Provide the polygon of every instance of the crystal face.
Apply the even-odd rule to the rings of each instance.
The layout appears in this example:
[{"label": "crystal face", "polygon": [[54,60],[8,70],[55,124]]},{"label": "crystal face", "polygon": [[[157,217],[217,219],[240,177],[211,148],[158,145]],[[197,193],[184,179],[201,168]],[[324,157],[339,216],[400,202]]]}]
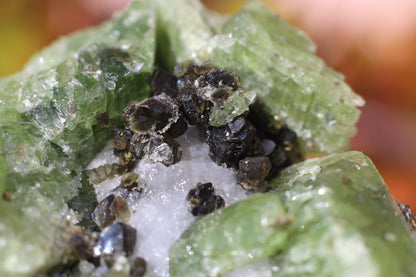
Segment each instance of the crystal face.
[{"label": "crystal face", "polygon": [[39,269],[59,262],[64,251],[66,238],[71,226],[79,219],[86,226],[93,221],[76,216],[74,211],[67,206],[79,208],[78,215],[90,215],[96,202],[94,191],[89,188],[87,177],[83,171],[88,162],[98,153],[108,140],[110,135],[99,116],[106,112],[112,122],[120,117],[123,107],[133,99],[139,100],[147,97],[150,89],[145,80],[153,70],[155,42],[155,17],[150,13],[148,4],[135,1],[129,9],[114,18],[112,22],[62,39],[40,53],[32,59],[22,72],[0,80],[0,190],[10,192],[14,200],[8,203],[1,202],[1,224],[0,238],[5,240],[0,252],[0,276],[27,276]]},{"label": "crystal face", "polygon": [[403,271],[414,274],[416,267],[414,260],[416,249],[413,237],[409,235],[409,231],[397,208],[396,203],[370,159],[360,152],[347,152],[331,155],[318,159],[311,159],[288,168],[283,171],[280,178],[274,180],[271,185],[279,196],[288,213],[294,217],[292,238],[284,248],[282,254],[274,257],[275,263],[280,269],[274,276],[296,276],[307,274],[318,276],[327,271],[329,276],[341,273],[348,275],[379,276],[390,276],[401,275]]}]

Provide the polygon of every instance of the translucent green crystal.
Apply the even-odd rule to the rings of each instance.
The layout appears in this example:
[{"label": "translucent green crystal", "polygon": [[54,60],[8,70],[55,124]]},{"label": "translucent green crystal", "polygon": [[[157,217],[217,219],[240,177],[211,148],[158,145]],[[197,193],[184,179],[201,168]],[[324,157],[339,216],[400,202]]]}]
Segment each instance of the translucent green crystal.
[{"label": "translucent green crystal", "polygon": [[241,90],[243,89],[238,89],[238,90],[230,92],[230,96],[228,98],[225,102],[224,107],[213,106],[211,113],[209,122],[210,126],[215,126],[217,127],[225,125],[237,116],[238,116],[249,110],[249,106],[253,103],[256,96],[255,92],[245,91]]},{"label": "translucent green crystal", "polygon": [[280,197],[287,211],[294,219],[291,233],[283,251],[274,257],[274,263],[280,268],[274,276],[416,276],[416,243],[395,202],[379,174],[370,159],[361,153],[357,152],[348,152],[317,159],[312,159],[293,166],[284,171],[280,177],[274,180],[271,184]]},{"label": "translucent green crystal", "polygon": [[[221,27],[211,28],[213,34],[209,34],[209,17],[204,17],[199,5],[195,4],[188,6],[187,11],[191,16],[170,17],[174,12],[159,15],[168,24],[168,30],[176,30],[168,36],[160,37],[159,42],[170,46],[171,64],[180,63],[192,59],[210,60],[216,67],[232,67],[242,79],[242,89],[255,92],[261,106],[277,127],[285,123],[298,134],[304,153],[331,153],[345,150],[349,145],[349,138],[356,133],[355,125],[361,112],[356,108],[363,105],[364,101],[345,84],[342,75],[325,66],[324,62],[315,56],[315,47],[305,34],[289,25],[258,2],[252,0],[238,13],[227,20]],[[174,8],[179,13],[183,12],[179,3],[189,2],[177,0]],[[199,26],[199,31],[195,31],[195,25]],[[187,44],[182,47],[176,43]],[[194,16],[198,16],[199,20],[194,20]],[[175,21],[180,17],[180,22]]]},{"label": "translucent green crystal", "polygon": [[285,213],[278,197],[272,194],[258,194],[229,206],[194,222],[181,236],[171,249],[169,256],[170,273],[172,277],[181,276],[218,276],[231,270],[262,259],[271,255],[281,248],[287,237],[287,230],[291,220]]},{"label": "translucent green crystal", "polygon": [[82,217],[90,207],[81,201],[93,203],[91,196],[78,195],[79,189],[84,193],[94,193],[88,187],[83,169],[108,140],[111,130],[98,126],[95,116],[107,111],[113,122],[119,121],[122,110],[129,101],[144,99],[149,93],[150,89],[146,81],[153,70],[155,47],[156,20],[153,11],[145,1],[137,1],[132,4],[131,8],[118,16],[112,22],[105,23],[101,26],[62,39],[33,58],[23,71],[0,81],[0,192],[7,191],[14,197],[10,203],[0,199],[1,211],[0,246],[0,276],[25,276],[41,267],[51,265],[59,260],[65,245],[65,236],[74,219],[67,204],[76,209]]},{"label": "translucent green crystal", "polygon": [[216,23],[223,21],[223,18],[213,13],[207,11],[199,1],[191,0],[173,0],[169,1],[163,0],[154,1],[157,14],[157,53],[156,57],[159,64],[172,71],[175,66],[181,62],[192,60],[197,58],[197,52],[204,47],[206,43],[214,34],[215,30],[208,22],[207,16],[215,16]]},{"label": "translucent green crystal", "polygon": [[255,91],[264,109],[277,124],[285,123],[298,134],[305,153],[312,152],[331,153],[346,148],[350,137],[355,134],[355,123],[358,119],[360,113],[355,107],[363,105],[363,100],[355,94],[351,90],[343,81],[343,77],[338,73],[326,67],[323,61],[315,56],[313,44],[299,31],[290,26],[257,2],[249,2],[244,9],[225,23],[220,33],[207,44],[208,55],[215,65],[233,67],[242,79],[242,87],[251,91]]}]

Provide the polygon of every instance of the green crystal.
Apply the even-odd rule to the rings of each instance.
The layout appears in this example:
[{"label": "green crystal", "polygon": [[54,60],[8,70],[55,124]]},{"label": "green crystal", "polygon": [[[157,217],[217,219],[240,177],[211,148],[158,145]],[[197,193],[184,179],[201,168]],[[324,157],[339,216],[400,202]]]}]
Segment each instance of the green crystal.
[{"label": "green crystal", "polygon": [[331,153],[345,149],[348,145],[348,140],[356,131],[354,126],[359,116],[359,112],[355,106],[363,106],[363,100],[358,96],[344,83],[341,75],[326,67],[323,61],[315,56],[313,44],[299,31],[290,26],[257,2],[249,2],[242,11],[225,23],[220,33],[209,42],[207,48],[213,50],[208,53],[215,66],[232,66],[242,79],[242,88],[257,92],[258,100],[264,104],[263,108],[278,125],[285,123],[298,134],[304,153],[314,152]]},{"label": "green crystal", "polygon": [[[68,208],[68,204],[77,210],[83,220],[81,224],[88,225],[84,216],[90,216],[91,205],[82,202],[95,203],[95,195],[86,182],[84,168],[88,163],[103,147],[111,134],[111,129],[99,127],[94,116],[107,111],[114,122],[119,121],[122,109],[129,101],[145,99],[150,90],[146,80],[153,71],[155,44],[155,17],[153,11],[145,1],[132,3],[131,8],[118,16],[112,21],[95,28],[62,39],[35,56],[23,71],[0,81],[0,189],[11,193],[13,197],[11,202],[2,201],[0,238],[5,241],[0,247],[0,276],[26,276],[39,268],[52,265],[59,261],[65,247],[65,237],[71,224],[67,219],[74,218],[73,211]],[[84,195],[79,195],[79,188]]]},{"label": "green crystal", "polygon": [[368,157],[359,152],[348,152],[317,159],[311,159],[293,166],[282,172],[281,177],[274,180],[271,184],[280,197],[287,211],[294,219],[291,233],[283,251],[274,257],[274,263],[280,267],[274,276],[412,276],[416,276],[416,246],[415,241],[394,200],[372,162]]},{"label": "green crystal", "polygon": [[170,273],[172,277],[181,276],[217,276],[249,263],[261,260],[271,255],[281,248],[287,237],[287,229],[291,222],[285,213],[278,197],[272,194],[258,194],[229,206],[194,222],[181,236],[170,249],[169,259]]},{"label": "green crystal", "polygon": [[213,13],[207,11],[199,1],[191,0],[158,0],[154,1],[157,14],[157,50],[156,57],[159,64],[172,71],[176,65],[182,62],[197,58],[197,54],[200,49],[204,48],[206,41],[210,39],[215,33],[215,27],[210,25],[208,17],[215,17],[217,23],[223,21],[221,17]]},{"label": "green crystal", "polygon": [[240,115],[249,110],[249,105],[253,103],[256,96],[255,92],[245,91],[241,90],[243,89],[238,89],[238,90],[230,92],[230,95],[226,101],[224,107],[220,107],[214,106],[212,109],[209,122],[210,126],[215,126],[217,127],[222,126],[233,120],[236,117]]},{"label": "green crystal", "polygon": [[[325,66],[324,62],[315,56],[315,47],[305,34],[286,23],[258,2],[252,0],[238,13],[227,20],[221,27],[210,28],[220,32],[209,35],[209,17],[204,17],[199,5],[194,4],[186,8],[191,17],[183,16],[171,17],[169,13],[159,15],[168,25],[168,31],[175,30],[158,40],[165,45],[171,45],[171,65],[193,59],[209,60],[217,67],[232,67],[242,79],[241,87],[245,90],[255,92],[262,107],[277,127],[286,124],[299,135],[303,153],[331,153],[345,150],[349,145],[349,138],[356,133],[355,125],[361,112],[356,108],[364,104],[363,99],[354,93],[345,83],[342,75]],[[185,43],[189,47],[182,47],[174,42]],[[199,31],[194,31],[195,24],[199,26]],[[183,12],[181,8],[176,8],[179,13]],[[198,15],[199,21],[193,18]],[[180,17],[180,22],[175,21]]]}]

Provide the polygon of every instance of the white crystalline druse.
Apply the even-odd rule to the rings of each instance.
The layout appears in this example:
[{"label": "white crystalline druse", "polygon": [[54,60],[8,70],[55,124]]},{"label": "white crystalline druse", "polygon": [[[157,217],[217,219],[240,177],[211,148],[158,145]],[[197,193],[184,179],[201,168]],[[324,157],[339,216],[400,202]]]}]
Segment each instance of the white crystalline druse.
[{"label": "white crystalline druse", "polygon": [[[137,231],[137,242],[134,256],[142,256],[148,263],[148,274],[152,276],[169,276],[168,270],[168,250],[186,229],[196,218],[188,211],[189,203],[186,199],[189,190],[199,182],[211,182],[215,189],[215,193],[223,197],[227,206],[248,196],[247,192],[236,183],[234,170],[218,166],[210,159],[208,147],[200,138],[195,127],[189,127],[186,133],[177,139],[183,150],[181,161],[168,167],[160,163],[151,163],[145,159],[141,160],[134,170],[146,184],[142,195],[138,198],[131,198],[127,199],[132,215],[129,222]],[[102,200],[111,193],[110,191],[120,183],[121,177],[117,177],[111,180],[107,180],[95,186],[98,200]],[[93,168],[108,163],[119,162],[113,154],[109,144],[90,164],[87,168]],[[249,270],[255,273],[256,267]],[[259,271],[264,272],[264,265]]]}]

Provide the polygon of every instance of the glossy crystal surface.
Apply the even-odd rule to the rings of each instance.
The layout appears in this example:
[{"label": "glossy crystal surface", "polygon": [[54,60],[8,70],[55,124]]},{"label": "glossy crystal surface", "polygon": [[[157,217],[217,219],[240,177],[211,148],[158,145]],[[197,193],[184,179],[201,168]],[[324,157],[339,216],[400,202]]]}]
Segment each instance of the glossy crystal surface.
[{"label": "glossy crystal surface", "polygon": [[271,184],[276,192],[280,197],[287,213],[293,217],[292,230],[282,252],[273,258],[274,263],[279,269],[273,276],[414,276],[416,272],[416,246],[415,241],[394,200],[370,159],[360,152],[348,152],[340,154],[336,154],[318,159],[311,159],[293,166],[283,171],[281,177],[276,179]]},{"label": "glossy crystal surface", "polygon": [[181,236],[171,248],[169,255],[170,259],[169,265],[171,276],[218,276],[237,268],[263,259],[277,252],[284,244],[287,238],[287,228],[291,221],[286,215],[278,197],[272,194],[257,194],[206,216],[194,222]]}]

